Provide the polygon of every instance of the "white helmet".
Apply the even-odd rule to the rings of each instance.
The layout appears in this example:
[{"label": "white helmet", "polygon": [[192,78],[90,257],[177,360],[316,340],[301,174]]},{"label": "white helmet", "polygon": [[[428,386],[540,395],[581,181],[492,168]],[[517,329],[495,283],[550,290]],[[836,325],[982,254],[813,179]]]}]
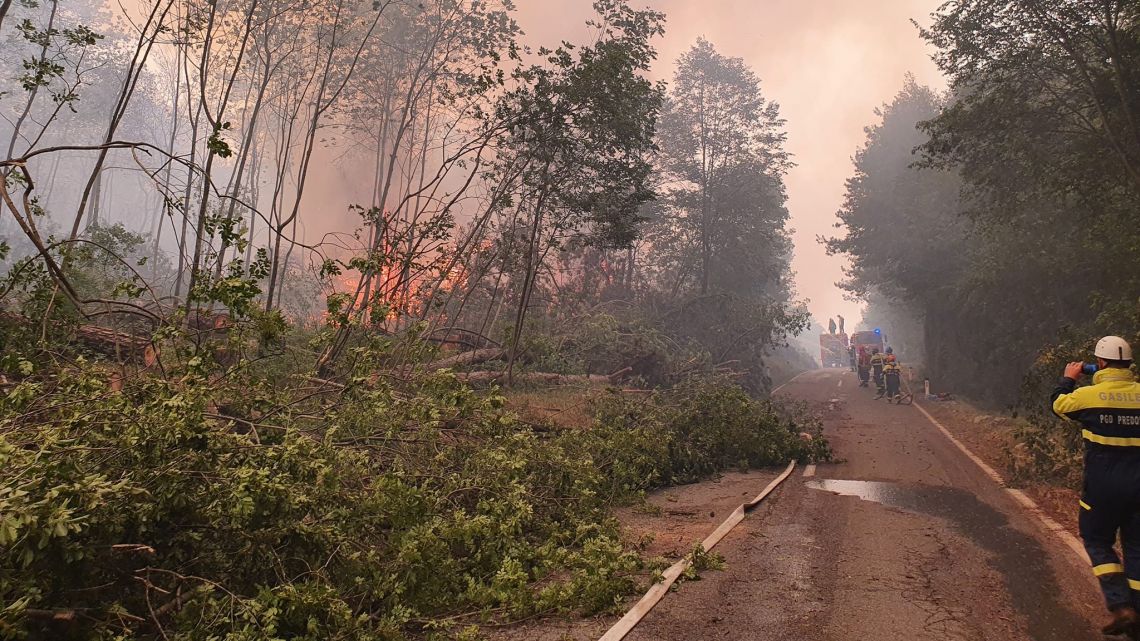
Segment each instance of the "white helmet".
[{"label": "white helmet", "polygon": [[1099,358],[1106,360],[1119,361],[1132,360],[1132,350],[1128,342],[1122,338],[1115,336],[1106,336],[1098,341],[1095,348],[1094,355]]}]

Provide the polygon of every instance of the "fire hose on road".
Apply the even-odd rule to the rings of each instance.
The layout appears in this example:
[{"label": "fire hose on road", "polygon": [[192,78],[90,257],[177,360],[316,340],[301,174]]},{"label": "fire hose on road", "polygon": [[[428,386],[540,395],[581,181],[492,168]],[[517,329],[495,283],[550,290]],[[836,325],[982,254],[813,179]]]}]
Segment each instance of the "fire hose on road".
[{"label": "fire hose on road", "polygon": [[[598,641],[622,641],[637,625],[665,596],[676,581],[691,564],[691,557],[686,557],[665,570],[661,580],[652,585],[640,601],[604,634]],[[702,543],[703,550],[709,551],[718,543],[771,493],[792,474],[795,468],[794,459],[788,465],[784,472],[776,478],[758,495],[750,501],[737,507]]]}]

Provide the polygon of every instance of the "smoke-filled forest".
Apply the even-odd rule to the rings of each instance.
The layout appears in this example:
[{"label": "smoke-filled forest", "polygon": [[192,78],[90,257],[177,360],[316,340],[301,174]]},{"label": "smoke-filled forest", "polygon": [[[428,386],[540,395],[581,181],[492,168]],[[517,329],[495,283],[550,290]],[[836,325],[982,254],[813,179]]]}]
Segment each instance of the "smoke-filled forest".
[{"label": "smoke-filled forest", "polygon": [[[641,503],[651,490],[709,479],[729,470],[831,460],[816,417],[802,406],[770,400],[771,387],[815,365],[794,337],[813,339],[808,302],[796,291],[786,177],[799,160],[788,153],[785,115],[752,66],[701,37],[674,60],[658,60],[668,15],[624,0],[595,0],[585,40],[541,43],[522,31],[510,0],[148,0],[115,4],[73,0],[0,0],[0,599],[0,639],[481,639],[517,621],[614,612],[663,568],[625,535],[612,510]],[[1044,468],[1071,457],[1079,438],[1059,434],[1040,397],[1063,365],[1104,332],[1140,340],[1140,225],[1140,13],[1132,3],[1102,0],[955,0],[913,31],[929,43],[950,88],[927,88],[912,79],[874,116],[826,251],[851,261],[838,286],[865,306],[864,325],[885,327],[925,377],[980,402],[1036,415],[1023,434]]]}]

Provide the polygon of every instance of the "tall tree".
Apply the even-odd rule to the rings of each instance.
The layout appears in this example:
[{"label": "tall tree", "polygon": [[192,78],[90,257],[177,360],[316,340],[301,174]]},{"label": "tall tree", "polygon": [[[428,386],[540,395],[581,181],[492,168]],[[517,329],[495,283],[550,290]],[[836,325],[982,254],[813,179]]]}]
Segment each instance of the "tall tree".
[{"label": "tall tree", "polygon": [[591,23],[601,34],[594,44],[576,48],[566,44],[554,50],[538,50],[545,62],[521,69],[515,77],[521,86],[507,94],[498,107],[499,116],[510,125],[510,133],[504,142],[500,162],[511,167],[520,167],[514,199],[503,208],[508,218],[505,229],[521,242],[522,269],[507,370],[511,373],[537,280],[551,251],[570,241],[577,241],[611,247],[627,247],[637,235],[641,206],[654,197],[649,182],[657,114],[663,88],[645,77],[656,54],[650,40],[663,33],[663,14],[631,9],[624,0],[599,0],[593,5],[599,17]]},{"label": "tall tree", "polygon": [[956,345],[946,334],[960,326],[958,287],[966,271],[967,226],[960,216],[960,181],[953,171],[916,167],[918,147],[929,139],[918,125],[940,113],[943,99],[928,87],[921,86],[908,76],[901,91],[890,103],[875,111],[879,121],[866,128],[866,142],[855,154],[855,174],[847,180],[844,204],[838,215],[842,236],[826,239],[828,253],[848,255],[852,263],[841,286],[856,297],[871,303],[869,315],[881,318],[904,316],[883,308],[904,305],[925,321],[926,355],[910,354],[913,359],[924,360],[937,375],[944,375],[948,356],[941,350]]},{"label": "tall tree", "polygon": [[896,299],[934,301],[946,295],[946,288],[957,280],[965,267],[963,254],[965,227],[958,217],[961,208],[958,197],[960,182],[954,172],[913,167],[920,158],[915,151],[929,139],[919,128],[920,123],[939,115],[942,99],[930,88],[919,85],[908,75],[903,88],[891,103],[875,111],[880,121],[866,128],[866,143],[854,154],[855,174],[847,180],[844,202],[838,216],[845,235],[827,240],[828,251],[833,254],[846,254],[852,261],[843,286],[854,295],[862,296],[877,288]]},{"label": "tall tree", "polygon": [[790,247],[783,228],[787,217],[782,177],[791,164],[784,146],[785,135],[778,105],[763,98],[758,77],[738,58],[725,57],[703,38],[679,59],[672,87],[663,112],[660,130],[662,179],[666,198],[653,236],[668,275],[675,280],[674,292],[689,291],[692,286],[701,296],[718,289],[739,289],[743,293],[752,285],[770,289],[783,278]]},{"label": "tall tree", "polygon": [[662,114],[657,179],[664,197],[650,208],[645,247],[629,261],[639,260],[646,286],[643,297],[664,311],[658,322],[677,340],[701,347],[713,364],[733,360],[745,373],[745,384],[756,392],[767,385],[765,360],[772,346],[788,333],[800,330],[808,317],[790,305],[792,245],[786,227],[788,216],[783,178],[792,163],[784,147],[785,135],[778,105],[764,98],[758,77],[740,59],[723,56],[708,41],[701,39],[678,60],[674,81]]}]

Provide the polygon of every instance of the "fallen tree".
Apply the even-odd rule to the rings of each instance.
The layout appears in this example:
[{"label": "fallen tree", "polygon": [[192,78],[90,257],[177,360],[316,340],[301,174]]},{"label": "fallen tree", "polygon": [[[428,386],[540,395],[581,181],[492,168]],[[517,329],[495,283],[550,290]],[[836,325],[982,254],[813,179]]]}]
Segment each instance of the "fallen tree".
[{"label": "fallen tree", "polygon": [[[82,324],[70,329],[76,340],[87,349],[116,359],[123,362],[132,361],[141,361],[147,368],[156,362],[158,354],[157,347],[150,338],[140,336],[93,324]],[[23,315],[11,312],[0,312],[0,321],[12,325],[30,327],[34,321]],[[51,322],[52,329],[60,329],[63,325],[58,322]]]},{"label": "fallen tree", "polygon": [[[547,386],[591,385],[611,385],[619,383],[633,370],[629,366],[609,375],[585,374],[564,374],[541,372],[517,372],[511,377],[514,383]],[[457,379],[472,386],[507,382],[509,375],[508,371],[477,371],[457,373]]]},{"label": "fallen tree", "polygon": [[506,350],[499,348],[487,348],[463,352],[427,363],[422,366],[426,371],[433,371],[447,368],[466,367],[480,364],[506,357]]},{"label": "fallen tree", "polygon": [[458,327],[448,327],[446,328],[439,328],[430,332],[424,339],[429,342],[464,346],[476,350],[492,347],[501,347],[500,343],[491,339],[476,331]]},{"label": "fallen tree", "polygon": [[141,361],[144,366],[149,367],[156,363],[158,355],[158,349],[152,340],[134,335],[95,325],[81,325],[75,329],[76,339],[92,350],[114,358],[121,361]]}]

